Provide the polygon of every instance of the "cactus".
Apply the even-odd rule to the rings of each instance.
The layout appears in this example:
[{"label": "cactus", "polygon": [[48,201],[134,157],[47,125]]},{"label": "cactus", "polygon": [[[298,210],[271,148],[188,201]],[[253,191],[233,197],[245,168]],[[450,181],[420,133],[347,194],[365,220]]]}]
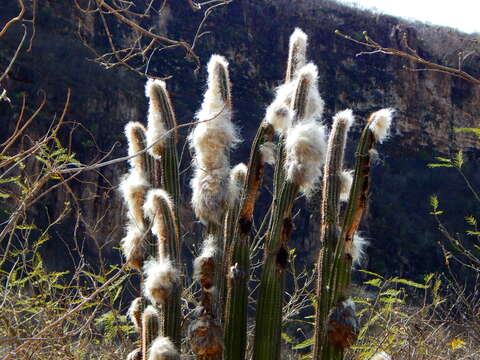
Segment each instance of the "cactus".
[{"label": "cactus", "polygon": [[[176,124],[173,106],[163,81],[147,81],[146,94],[150,101],[147,127],[133,121],[125,127],[129,144],[130,170],[119,185],[128,209],[127,233],[121,243],[127,263],[140,273],[142,295],[133,301],[128,314],[141,336],[141,347],[128,355],[128,359],[178,359],[181,352],[193,352],[198,359],[242,360],[247,358],[249,289],[252,227],[256,200],[262,186],[265,166],[270,165],[274,168],[272,205],[264,238],[264,256],[256,308],[255,329],[252,343],[254,360],[280,359],[285,276],[289,260],[289,244],[294,225],[292,210],[301,195],[309,196],[316,188],[322,187],[320,250],[318,254],[315,327],[313,359],[342,359],[345,349],[353,343],[358,329],[354,304],[349,296],[352,266],[364,252],[365,241],[356,233],[365,207],[368,192],[370,163],[376,144],[381,143],[388,135],[392,114],[389,108],[372,113],[363,132],[355,155],[356,161],[354,173],[344,169],[345,146],[349,129],[354,121],[352,110],[344,110],[334,116],[332,129],[327,139],[327,128],[321,121],[324,104],[318,90],[318,71],[315,65],[306,61],[307,35],[297,28],[290,39],[287,69],[284,83],[278,88],[252,143],[248,165],[240,164],[231,169],[229,152],[239,141],[238,131],[232,120],[231,86],[227,60],[221,56],[213,55],[208,64],[207,89],[193,129],[188,140],[193,151],[192,208],[204,228],[202,247],[193,264],[192,279],[199,289],[196,306],[185,327],[181,327],[182,279],[188,275],[179,273],[182,266],[181,222],[179,210],[181,205],[178,165]],[[348,202],[342,215],[340,201]]]}]

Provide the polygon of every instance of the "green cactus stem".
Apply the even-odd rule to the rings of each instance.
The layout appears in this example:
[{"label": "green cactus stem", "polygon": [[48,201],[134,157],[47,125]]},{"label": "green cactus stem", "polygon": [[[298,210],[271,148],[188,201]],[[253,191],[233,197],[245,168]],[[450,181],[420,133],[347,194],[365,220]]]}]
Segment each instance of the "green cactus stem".
[{"label": "green cactus stem", "polygon": [[333,124],[328,143],[327,156],[323,176],[322,200],[321,209],[321,226],[320,241],[322,248],[319,254],[317,265],[317,272],[318,276],[316,300],[317,304],[315,323],[315,338],[313,352],[313,359],[319,359],[322,347],[325,342],[327,320],[329,311],[333,304],[327,285],[331,274],[333,263],[333,253],[338,240],[339,205],[340,191],[340,177],[343,167],[344,153],[349,125],[345,118],[341,116],[336,116]]},{"label": "green cactus stem", "polygon": [[274,133],[273,126],[267,123],[262,123],[257,132],[251,151],[248,170],[243,192],[242,193],[240,209],[238,216],[238,221],[233,222],[236,226],[234,240],[229,248],[228,259],[227,280],[228,284],[225,317],[225,345],[224,360],[241,360],[245,359],[247,340],[247,323],[248,285],[250,266],[249,242],[253,217],[253,212],[259,189],[263,181],[264,161],[261,149],[264,144],[270,142]]},{"label": "green cactus stem", "polygon": [[144,360],[148,359],[148,352],[152,343],[159,334],[159,315],[157,311],[153,307],[149,306],[145,310],[142,316],[142,354]]},{"label": "green cactus stem", "polygon": [[[160,161],[155,162],[156,168],[152,169],[156,179],[160,179],[161,182],[155,181],[154,186],[163,188],[172,197],[174,206],[173,212],[177,214],[175,222],[177,228],[176,232],[180,233],[180,220],[179,215],[180,211],[180,199],[179,164],[177,148],[177,136],[175,115],[169,94],[164,84],[152,83],[152,96],[157,97],[151,101],[158,101],[160,111],[159,115],[163,121],[166,131],[169,132],[164,140],[161,152]],[[171,248],[171,252],[172,258],[178,261],[180,260],[181,236],[178,236],[176,246]]]}]

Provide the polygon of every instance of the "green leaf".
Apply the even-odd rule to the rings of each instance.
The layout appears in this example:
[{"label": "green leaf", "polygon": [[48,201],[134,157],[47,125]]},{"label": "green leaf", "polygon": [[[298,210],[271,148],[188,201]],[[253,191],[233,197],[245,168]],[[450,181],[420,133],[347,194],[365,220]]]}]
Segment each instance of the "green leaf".
[{"label": "green leaf", "polygon": [[16,226],[16,229],[21,230],[36,230],[39,228],[34,224],[24,224]]},{"label": "green leaf", "polygon": [[458,170],[459,168],[460,170],[464,163],[463,157],[463,154],[461,150],[456,153],[456,154],[453,162],[456,168],[457,166]]},{"label": "green leaf", "polygon": [[394,283],[398,283],[413,287],[417,288],[424,289],[428,288],[429,286],[415,282],[410,280],[399,278],[393,278],[388,280],[388,281]]},{"label": "green leaf", "polygon": [[395,297],[397,297],[401,292],[401,290],[391,289],[389,289],[385,291],[380,293],[380,296]]},{"label": "green leaf", "polygon": [[378,279],[371,279],[367,281],[364,282],[364,284],[373,286],[377,287],[381,287],[382,283],[382,280],[377,278]]},{"label": "green leaf", "polygon": [[101,284],[105,283],[106,281],[106,280],[103,276],[91,273],[92,272],[86,271],[85,270],[82,272],[89,276],[93,278]]},{"label": "green leaf", "polygon": [[33,245],[33,248],[41,246],[41,245],[49,240],[50,240],[50,235],[49,237],[48,233],[43,233],[39,238]]},{"label": "green leaf", "polygon": [[304,349],[312,345],[313,345],[314,340],[313,336],[312,338],[307,339],[301,343],[292,347],[293,350],[297,350]]},{"label": "green leaf", "polygon": [[428,274],[424,276],[424,280],[425,284],[427,284],[431,281],[435,274],[433,273],[429,273],[431,274]]},{"label": "green leaf", "polygon": [[0,198],[1,198],[5,199],[10,197],[10,195],[5,193],[0,192]]},{"label": "green leaf", "polygon": [[14,182],[16,182],[20,180],[20,176],[15,176],[13,177],[6,178],[4,179],[0,179],[0,184]]},{"label": "green leaf", "polygon": [[435,157],[436,159],[437,160],[442,162],[451,163],[451,159],[440,157]]},{"label": "green leaf", "polygon": [[370,275],[374,276],[381,279],[384,279],[384,277],[376,273],[366,270],[359,270],[360,272]]},{"label": "green leaf", "polygon": [[114,303],[118,298],[121,293],[122,289],[122,286],[118,286],[118,288],[117,288],[112,300],[113,300]]},{"label": "green leaf", "polygon": [[473,133],[478,136],[480,137],[480,128],[454,128],[454,131],[459,132],[469,132]]},{"label": "green leaf", "polygon": [[439,215],[443,214],[443,211],[438,210],[438,206],[439,204],[438,198],[436,195],[432,195],[430,198],[430,204],[433,210],[433,211],[430,212],[431,215]]},{"label": "green leaf", "polygon": [[445,167],[450,168],[454,166],[452,164],[438,163],[430,163],[426,165],[428,166],[426,167],[432,168]]},{"label": "green leaf", "polygon": [[285,333],[282,332],[281,336],[284,341],[290,344],[292,344],[296,341],[294,339],[289,336]]},{"label": "green leaf", "polygon": [[465,347],[466,343],[465,341],[459,338],[454,338],[449,344],[453,352],[454,351],[458,349],[462,349],[461,348]]},{"label": "green leaf", "polygon": [[379,299],[380,302],[388,304],[392,304],[396,303],[401,304],[405,302],[401,299],[394,297],[384,297]]},{"label": "green leaf", "polygon": [[472,216],[466,216],[465,219],[468,224],[472,226],[477,226],[477,222],[476,218],[475,218]]}]

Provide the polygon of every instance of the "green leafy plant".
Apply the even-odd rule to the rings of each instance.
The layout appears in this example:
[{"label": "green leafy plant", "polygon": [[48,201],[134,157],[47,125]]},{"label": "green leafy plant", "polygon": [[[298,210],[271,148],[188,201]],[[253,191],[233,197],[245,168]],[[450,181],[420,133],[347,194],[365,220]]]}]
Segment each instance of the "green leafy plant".
[{"label": "green leafy plant", "polygon": [[[432,208],[431,215],[433,215],[441,232],[447,240],[447,244],[440,243],[442,248],[446,263],[449,264],[450,259],[454,259],[466,267],[478,271],[480,270],[480,235],[477,224],[477,216],[469,214],[465,214],[465,224],[467,228],[465,232],[467,238],[463,240],[461,236],[452,234],[442,220],[440,216],[444,215],[444,211],[440,209],[439,200],[437,195],[430,196],[430,204]],[[436,162],[426,165],[431,168],[454,168],[463,180],[474,201],[480,204],[480,195],[471,181],[464,171],[465,160],[462,151],[458,151],[450,158],[440,157],[436,157]],[[472,133],[480,137],[479,129],[473,128],[456,128],[454,131]]]}]

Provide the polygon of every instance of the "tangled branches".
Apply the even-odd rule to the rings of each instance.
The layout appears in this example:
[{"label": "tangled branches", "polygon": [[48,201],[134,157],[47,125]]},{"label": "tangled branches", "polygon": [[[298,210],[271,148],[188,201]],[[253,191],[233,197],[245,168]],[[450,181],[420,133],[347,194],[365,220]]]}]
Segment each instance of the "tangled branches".
[{"label": "tangled branches", "polygon": [[[202,12],[203,16],[194,33],[191,41],[180,40],[174,39],[166,35],[166,26],[171,17],[171,11],[167,0],[162,1],[160,7],[156,8],[153,0],[149,0],[140,5],[132,1],[113,0],[108,2],[104,0],[91,0],[85,1],[73,0],[77,8],[85,18],[95,16],[100,19],[101,27],[108,42],[108,51],[102,53],[89,44],[84,28],[80,28],[79,34],[82,38],[83,43],[95,54],[95,60],[107,69],[122,66],[142,76],[147,77],[149,61],[154,54],[158,54],[170,49],[181,48],[185,53],[186,59],[195,63],[197,70],[200,66],[200,61],[195,52],[196,45],[201,37],[207,33],[203,31],[204,24],[215,9],[228,4],[233,0],[213,0],[201,2],[196,2],[192,0],[186,0],[193,12]],[[110,18],[114,18],[116,22],[112,25]],[[148,74],[149,78],[161,78]],[[121,29],[114,32],[113,27]],[[157,25],[151,26],[152,22]]]}]

